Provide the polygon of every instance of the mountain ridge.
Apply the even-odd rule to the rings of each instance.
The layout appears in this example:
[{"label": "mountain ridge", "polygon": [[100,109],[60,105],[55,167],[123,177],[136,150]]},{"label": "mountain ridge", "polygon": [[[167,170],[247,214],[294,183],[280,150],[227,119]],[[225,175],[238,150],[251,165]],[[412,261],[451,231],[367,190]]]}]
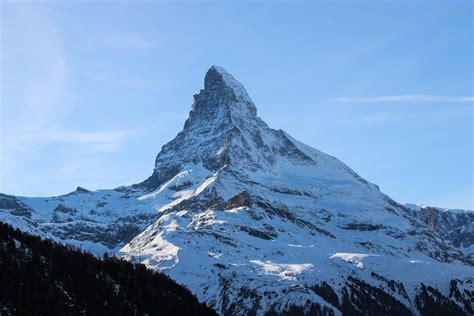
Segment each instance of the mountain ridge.
[{"label": "mountain ridge", "polygon": [[88,191],[77,190],[66,196],[47,198],[18,198],[4,195],[0,196],[0,219],[15,226],[101,254],[107,252],[165,273],[179,283],[189,288],[198,298],[222,314],[272,313],[357,314],[367,308],[371,314],[410,314],[425,313],[431,308],[447,308],[457,312],[456,305],[467,314],[472,310],[473,294],[472,218],[468,216],[439,217],[440,211],[418,212],[394,201],[339,160],[294,139],[284,131],[270,128],[257,114],[257,109],[242,84],[222,68],[213,65],[206,74],[203,89],[195,95],[192,108],[181,132],[161,149],[156,158],[152,176],[140,183],[111,190]]}]

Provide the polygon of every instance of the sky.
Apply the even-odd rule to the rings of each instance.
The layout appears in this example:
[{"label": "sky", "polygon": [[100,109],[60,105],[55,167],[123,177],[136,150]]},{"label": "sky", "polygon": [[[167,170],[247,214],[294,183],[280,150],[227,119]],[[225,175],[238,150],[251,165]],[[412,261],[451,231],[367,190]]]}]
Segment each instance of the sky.
[{"label": "sky", "polygon": [[427,204],[441,207],[474,209],[473,164],[474,107],[473,76],[473,1],[461,1],[231,2],[224,2],[48,1],[38,2],[1,0],[0,25],[0,192],[25,196],[49,196],[67,193],[80,186],[90,189],[112,188],[141,181],[152,173],[155,158],[161,147],[181,130],[192,104],[192,96],[202,88],[205,72],[213,64],[222,66],[243,83],[257,107],[259,116],[274,128],[281,128],[297,139],[338,158],[397,201]]}]

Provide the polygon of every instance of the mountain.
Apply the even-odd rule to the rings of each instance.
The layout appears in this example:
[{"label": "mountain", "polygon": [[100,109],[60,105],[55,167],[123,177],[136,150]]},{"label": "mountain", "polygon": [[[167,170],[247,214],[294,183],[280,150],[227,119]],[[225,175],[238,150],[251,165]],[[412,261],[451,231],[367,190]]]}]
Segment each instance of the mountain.
[{"label": "mountain", "polygon": [[422,205],[420,206],[412,204],[403,204],[413,211],[412,214],[426,224],[430,228],[437,233],[439,237],[452,246],[460,249],[465,255],[469,257],[471,261],[474,261],[474,212],[460,209],[446,209]]},{"label": "mountain", "polygon": [[67,195],[48,198],[31,198],[0,195],[0,220],[31,233],[77,246],[99,255],[106,252],[162,272],[191,290],[198,298],[223,315],[263,314],[364,315],[393,315],[428,314],[435,312],[464,315],[473,313],[474,291],[472,244],[472,212],[433,219],[440,214],[451,214],[432,207],[433,214],[397,203],[337,159],[299,142],[283,131],[272,129],[257,115],[257,109],[243,86],[221,67],[212,66],[205,75],[204,89],[195,95],[192,108],[181,132],[162,148],[156,159],[152,176],[140,183],[111,190],[90,191],[80,188]]},{"label": "mountain", "polygon": [[145,266],[114,258],[99,259],[72,247],[62,245],[15,230],[11,226],[0,223],[0,309],[2,315],[77,315],[81,314],[92,315],[172,315],[215,315],[214,311],[202,304],[187,290],[164,275],[147,270]]}]

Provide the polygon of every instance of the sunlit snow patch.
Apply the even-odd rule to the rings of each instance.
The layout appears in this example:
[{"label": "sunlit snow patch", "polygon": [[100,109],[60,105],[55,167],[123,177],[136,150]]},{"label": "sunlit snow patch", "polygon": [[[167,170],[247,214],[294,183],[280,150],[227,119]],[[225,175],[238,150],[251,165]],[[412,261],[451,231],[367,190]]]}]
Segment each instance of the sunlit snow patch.
[{"label": "sunlit snow patch", "polygon": [[250,262],[257,265],[262,268],[264,274],[268,275],[272,275],[279,276],[281,280],[287,279],[288,280],[297,280],[297,275],[302,274],[305,270],[309,270],[313,268],[313,265],[309,263],[297,264],[284,264],[276,263],[269,261],[264,262],[260,260],[250,260]]},{"label": "sunlit snow patch", "polygon": [[330,259],[339,258],[346,262],[354,264],[357,268],[362,269],[364,269],[364,264],[362,260],[367,257],[374,256],[378,256],[380,255],[370,254],[350,253],[334,253],[330,258]]},{"label": "sunlit snow patch", "polygon": [[189,175],[192,171],[193,170],[186,170],[179,173],[159,187],[159,189],[153,192],[139,197],[138,200],[142,201],[155,198],[172,184],[174,183],[178,183],[185,177]]},{"label": "sunlit snow patch", "polygon": [[[120,251],[124,258],[131,261],[137,261],[144,264],[149,268],[160,271],[166,270],[175,267],[179,262],[178,252],[180,248],[164,239],[160,233],[146,244],[138,243],[130,243],[124,246]],[[149,232],[147,230],[143,233]]]}]

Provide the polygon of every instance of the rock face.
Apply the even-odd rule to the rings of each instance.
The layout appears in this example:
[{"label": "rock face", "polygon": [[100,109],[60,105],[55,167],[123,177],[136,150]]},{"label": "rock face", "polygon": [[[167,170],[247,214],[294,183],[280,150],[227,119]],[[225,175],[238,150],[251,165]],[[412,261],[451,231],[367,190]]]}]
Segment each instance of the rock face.
[{"label": "rock face", "polygon": [[413,210],[412,214],[423,222],[434,231],[446,242],[453,246],[462,250],[464,254],[474,261],[474,212],[462,210],[452,210],[426,206],[418,206],[411,204],[404,205]]},{"label": "rock face", "polygon": [[340,314],[403,315],[443,309],[452,313],[472,314],[473,296],[473,257],[465,250],[472,245],[472,212],[466,212],[465,218],[452,218],[434,221],[432,216],[397,203],[337,159],[299,142],[283,131],[269,128],[257,115],[256,107],[241,84],[222,68],[214,66],[206,74],[204,88],[194,98],[192,109],[182,131],[159,152],[153,174],[141,183],[116,189],[91,192],[83,189],[61,197],[47,198],[0,197],[0,219],[18,227],[83,247],[98,254],[108,251],[128,260],[141,262],[153,269],[165,272],[173,279],[189,288],[197,297],[222,314]]}]

